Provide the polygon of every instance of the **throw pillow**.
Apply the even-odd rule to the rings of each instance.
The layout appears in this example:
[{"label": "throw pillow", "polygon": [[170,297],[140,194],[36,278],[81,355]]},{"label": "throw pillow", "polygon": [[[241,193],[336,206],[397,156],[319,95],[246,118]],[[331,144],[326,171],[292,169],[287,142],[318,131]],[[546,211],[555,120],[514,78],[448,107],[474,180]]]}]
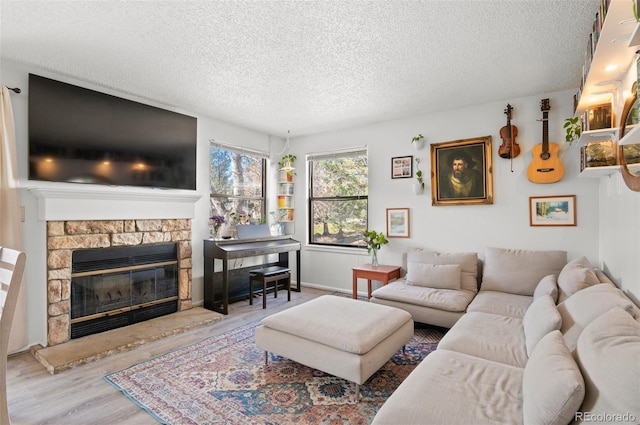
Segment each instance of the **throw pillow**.
[{"label": "throw pillow", "polygon": [[505,249],[497,248],[486,248],[485,254],[481,289],[503,292],[519,295],[532,296],[538,284],[543,277],[552,274],[558,275],[566,263],[567,256],[566,251],[545,251]]},{"label": "throw pillow", "polygon": [[576,293],[562,303],[558,304],[557,308],[562,318],[561,332],[564,336],[567,345],[572,352],[575,348],[579,337],[584,328],[595,319],[615,307],[620,307],[627,311],[632,317],[635,313],[633,303],[617,288],[613,285],[606,283],[596,284]]},{"label": "throw pillow", "polygon": [[584,376],[586,388],[585,399],[580,410],[584,412],[598,413],[605,412],[611,415],[619,415],[623,419],[625,414],[629,419],[633,416],[636,420],[640,420],[640,405],[639,401],[640,389],[640,323],[633,319],[627,312],[620,308],[613,308],[587,325],[578,340],[576,351],[576,358]]},{"label": "throw pillow", "polygon": [[578,367],[563,339],[559,331],[553,331],[542,338],[535,348],[524,369],[523,380],[523,415],[525,424],[544,424],[565,425],[573,421],[575,412],[579,409],[585,394],[585,383]]},{"label": "throw pillow", "polygon": [[542,278],[538,284],[533,294],[534,300],[541,296],[546,295],[550,295],[555,303],[557,302],[558,295],[557,278],[555,274],[551,274]]},{"label": "throw pillow", "polygon": [[562,320],[554,301],[550,295],[543,295],[534,300],[527,310],[523,318],[523,325],[527,355],[530,357],[539,340],[552,331],[560,329]]},{"label": "throw pillow", "polygon": [[575,293],[590,286],[600,283],[592,267],[587,258],[584,256],[573,260],[565,265],[558,277],[558,287],[559,291],[558,302],[562,302]]},{"label": "throw pillow", "polygon": [[439,289],[460,289],[461,281],[461,267],[457,264],[430,264],[409,262],[406,278],[408,284]]},{"label": "throw pillow", "polygon": [[470,252],[466,253],[442,253],[416,248],[408,250],[407,257],[407,269],[409,263],[413,262],[417,263],[438,264],[458,264],[461,268],[461,280],[460,285],[461,289],[469,290],[476,294],[478,290],[478,284],[477,280],[478,272],[478,258],[477,253]]}]

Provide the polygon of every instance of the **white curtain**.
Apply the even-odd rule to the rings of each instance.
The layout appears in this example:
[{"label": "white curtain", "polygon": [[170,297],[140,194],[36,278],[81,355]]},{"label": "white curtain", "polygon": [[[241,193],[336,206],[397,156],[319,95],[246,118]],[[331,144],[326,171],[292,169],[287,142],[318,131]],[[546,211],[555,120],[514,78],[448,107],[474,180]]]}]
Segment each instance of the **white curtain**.
[{"label": "white curtain", "polygon": [[[4,85],[1,89],[0,116],[0,142],[1,146],[0,153],[0,245],[19,250],[23,250],[22,237],[21,215],[18,188],[15,132],[14,128],[14,120],[9,91]],[[27,343],[27,332],[26,305],[24,295],[24,283],[20,293],[11,329],[9,345],[9,352],[13,352],[24,348]]]}]

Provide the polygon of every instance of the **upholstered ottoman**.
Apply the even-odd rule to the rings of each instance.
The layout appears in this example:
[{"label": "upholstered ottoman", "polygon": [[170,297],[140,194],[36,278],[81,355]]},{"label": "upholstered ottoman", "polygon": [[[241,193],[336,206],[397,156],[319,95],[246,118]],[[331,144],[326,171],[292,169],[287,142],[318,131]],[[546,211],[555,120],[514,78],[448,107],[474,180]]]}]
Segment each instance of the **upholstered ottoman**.
[{"label": "upholstered ottoman", "polygon": [[359,385],[363,383],[390,359],[396,351],[402,347],[412,338],[414,331],[414,324],[409,312],[392,307],[330,295],[325,295],[275,314],[265,318],[255,332],[256,347],[265,350],[265,362],[268,362],[268,353],[271,352],[305,365],[356,383],[356,397],[359,398]]}]

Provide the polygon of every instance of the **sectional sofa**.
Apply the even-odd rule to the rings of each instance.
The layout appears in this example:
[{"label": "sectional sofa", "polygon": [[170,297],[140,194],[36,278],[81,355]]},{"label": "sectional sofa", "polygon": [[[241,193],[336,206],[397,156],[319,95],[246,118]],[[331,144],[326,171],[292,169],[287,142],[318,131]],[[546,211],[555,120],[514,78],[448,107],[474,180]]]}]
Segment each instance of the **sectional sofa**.
[{"label": "sectional sofa", "polygon": [[[593,268],[585,256],[568,262],[565,251],[536,251],[487,248],[481,262],[474,253],[443,254],[417,249],[407,253],[406,276],[373,292],[371,301],[406,309],[419,322],[426,318],[440,326],[451,327],[436,349],[421,362],[385,403],[374,418],[373,424],[562,424],[576,422],[617,423],[640,423],[640,310],[601,272]],[[472,278],[480,282],[479,290],[471,287]]]}]

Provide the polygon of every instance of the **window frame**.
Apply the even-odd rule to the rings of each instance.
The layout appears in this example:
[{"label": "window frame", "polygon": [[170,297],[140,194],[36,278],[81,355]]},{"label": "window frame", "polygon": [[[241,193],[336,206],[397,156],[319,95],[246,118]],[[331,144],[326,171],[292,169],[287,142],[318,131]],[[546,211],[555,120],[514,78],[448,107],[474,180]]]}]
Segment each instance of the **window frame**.
[{"label": "window frame", "polygon": [[[219,142],[214,139],[210,140],[208,155],[209,155],[209,218],[213,212],[211,211],[212,199],[248,200],[260,200],[262,208],[260,212],[261,220],[267,220],[267,206],[268,180],[267,176],[268,172],[268,162],[267,164],[268,153],[234,146]],[[239,154],[252,157],[257,160],[261,160],[261,196],[251,195],[237,195],[212,192],[211,181],[211,148],[215,148],[228,151],[232,153]],[[226,216],[225,219],[229,224],[231,230],[235,230],[236,223],[232,223],[231,217]]]},{"label": "window frame", "polygon": [[[368,150],[367,146],[360,146],[351,148],[329,151],[307,154],[306,159],[308,173],[307,220],[308,220],[307,233],[308,244],[315,248],[336,248],[352,250],[359,250],[366,249],[366,243],[363,236],[363,244],[355,245],[351,245],[335,243],[323,243],[315,242],[313,236],[314,224],[312,203],[315,201],[349,201],[366,200],[367,204],[366,211],[366,228],[368,228],[369,220],[368,207],[369,179]],[[338,195],[323,197],[314,197],[313,192],[314,185],[313,178],[313,161],[317,160],[335,158],[343,158],[349,156],[364,156],[367,160],[367,195],[361,195],[342,196]]]}]

